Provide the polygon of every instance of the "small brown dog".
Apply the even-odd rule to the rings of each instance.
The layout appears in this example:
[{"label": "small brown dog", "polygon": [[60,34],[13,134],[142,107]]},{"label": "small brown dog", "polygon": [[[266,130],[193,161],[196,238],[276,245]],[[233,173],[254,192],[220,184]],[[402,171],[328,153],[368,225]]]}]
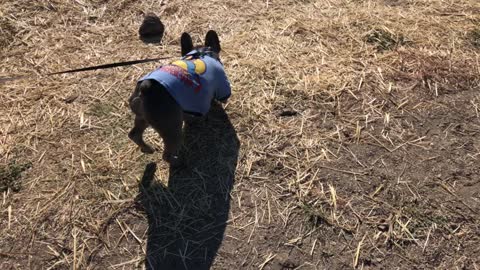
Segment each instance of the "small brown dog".
[{"label": "small brown dog", "polygon": [[230,85],[219,57],[220,49],[220,42],[216,31],[210,30],[207,34],[205,40],[205,46],[194,47],[189,33],[183,33],[181,37],[181,50],[183,58],[168,65],[163,66],[141,78],[129,100],[129,106],[135,115],[134,126],[128,135],[130,139],[138,145],[143,153],[153,153],[154,149],[143,141],[143,133],[147,127],[152,126],[162,138],[164,143],[163,159],[175,167],[180,164],[179,152],[182,142],[182,130],[183,122],[188,115],[203,116],[209,111],[211,102],[215,100],[225,102],[229,97],[231,93]]}]

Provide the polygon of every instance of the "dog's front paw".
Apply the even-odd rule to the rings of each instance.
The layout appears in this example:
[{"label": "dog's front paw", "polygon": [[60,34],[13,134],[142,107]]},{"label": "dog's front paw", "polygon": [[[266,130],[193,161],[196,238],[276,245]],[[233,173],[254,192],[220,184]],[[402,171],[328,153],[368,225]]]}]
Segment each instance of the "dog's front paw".
[{"label": "dog's front paw", "polygon": [[155,149],[150,146],[146,145],[147,146],[141,147],[141,151],[146,154],[153,154],[155,151]]}]

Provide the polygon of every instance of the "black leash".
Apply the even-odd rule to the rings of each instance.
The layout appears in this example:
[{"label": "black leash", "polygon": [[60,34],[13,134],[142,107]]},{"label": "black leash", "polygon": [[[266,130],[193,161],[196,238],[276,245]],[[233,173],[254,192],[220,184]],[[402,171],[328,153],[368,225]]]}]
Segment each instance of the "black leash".
[{"label": "black leash", "polygon": [[[65,71],[55,72],[43,74],[39,75],[41,76],[47,76],[63,74],[69,73],[73,73],[92,70],[105,69],[116,67],[131,65],[162,60],[168,59],[172,57],[159,57],[161,58],[156,58],[137,60],[120,62],[100,65],[82,68],[69,70]],[[6,77],[0,77],[0,83],[8,81],[16,80],[28,77],[32,75],[20,75],[22,76]]]}]

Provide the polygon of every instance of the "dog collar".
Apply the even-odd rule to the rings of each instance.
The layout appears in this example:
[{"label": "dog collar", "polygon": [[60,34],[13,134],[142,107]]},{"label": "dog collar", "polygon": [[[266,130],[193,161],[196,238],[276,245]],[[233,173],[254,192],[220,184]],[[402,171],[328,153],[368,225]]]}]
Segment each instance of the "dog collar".
[{"label": "dog collar", "polygon": [[221,62],[218,57],[218,54],[213,51],[212,51],[210,47],[203,47],[205,48],[195,49],[185,55],[182,59],[183,60],[189,60],[201,58],[205,56],[209,56],[218,61],[221,63]]}]

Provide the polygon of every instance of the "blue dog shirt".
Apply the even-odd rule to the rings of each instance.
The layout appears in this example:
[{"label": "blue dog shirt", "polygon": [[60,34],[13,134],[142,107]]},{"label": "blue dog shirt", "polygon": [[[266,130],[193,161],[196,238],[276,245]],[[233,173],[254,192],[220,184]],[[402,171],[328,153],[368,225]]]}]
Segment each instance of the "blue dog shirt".
[{"label": "blue dog shirt", "polygon": [[169,65],[163,66],[148,74],[139,80],[140,82],[148,79],[152,79],[164,86],[185,112],[200,115],[204,115],[209,111],[212,99],[223,101],[227,100],[231,94],[231,87],[222,64],[217,60],[206,54],[200,54],[196,51],[192,51],[181,60],[173,62]]}]

